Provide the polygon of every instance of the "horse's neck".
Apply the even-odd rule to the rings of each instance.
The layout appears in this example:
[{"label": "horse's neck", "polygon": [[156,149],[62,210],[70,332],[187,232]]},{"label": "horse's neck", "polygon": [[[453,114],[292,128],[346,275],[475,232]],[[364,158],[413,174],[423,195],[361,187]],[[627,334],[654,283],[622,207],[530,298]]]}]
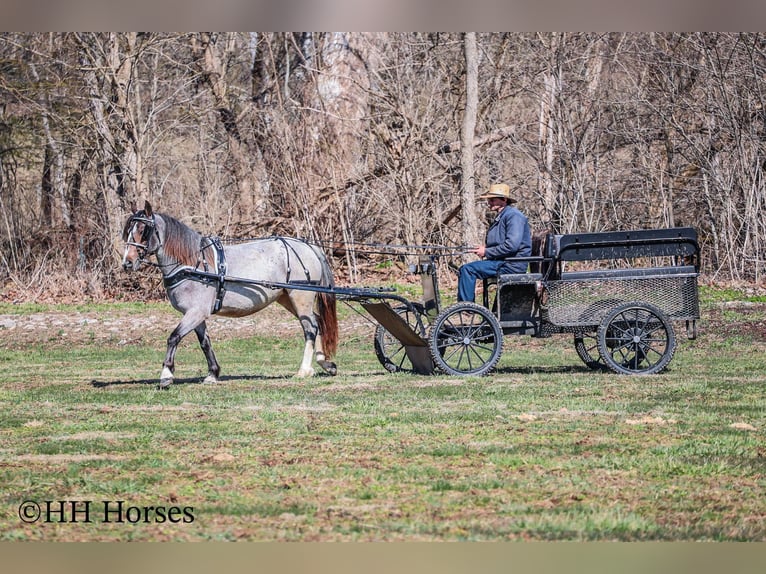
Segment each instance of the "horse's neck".
[{"label": "horse's neck", "polygon": [[[162,272],[166,276],[174,274],[184,267],[194,267],[199,261],[202,235],[179,222],[171,225],[166,219],[162,219],[163,232],[160,236],[161,245],[156,254],[157,260]],[[184,243],[192,244],[196,247],[192,249],[184,248]],[[178,236],[180,232],[189,236],[185,238]]]},{"label": "horse's neck", "polygon": [[163,276],[167,276],[175,274],[180,268],[187,266],[182,263],[176,258],[168,255],[165,251],[164,247],[161,247],[156,254],[158,264],[162,272]]}]

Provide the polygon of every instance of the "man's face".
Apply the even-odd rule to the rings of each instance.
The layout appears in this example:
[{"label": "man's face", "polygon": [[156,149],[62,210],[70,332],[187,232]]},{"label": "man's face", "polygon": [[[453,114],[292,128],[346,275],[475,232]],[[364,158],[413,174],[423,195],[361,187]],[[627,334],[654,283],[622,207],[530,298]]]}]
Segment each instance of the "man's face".
[{"label": "man's face", "polygon": [[498,212],[503,209],[506,205],[506,201],[504,198],[496,197],[487,198],[487,202],[490,210],[494,212]]}]

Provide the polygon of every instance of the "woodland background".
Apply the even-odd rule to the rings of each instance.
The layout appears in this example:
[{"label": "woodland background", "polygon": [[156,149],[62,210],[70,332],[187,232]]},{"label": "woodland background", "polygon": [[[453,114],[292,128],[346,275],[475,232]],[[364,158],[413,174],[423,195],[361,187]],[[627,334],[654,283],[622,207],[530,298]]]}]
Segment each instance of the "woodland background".
[{"label": "woodland background", "polygon": [[476,198],[492,181],[510,182],[534,227],[563,232],[694,226],[701,236],[704,275],[709,281],[762,283],[766,264],[766,109],[766,35],[738,33],[199,33],[0,33],[0,299],[13,300],[39,296],[100,299],[138,292],[139,285],[120,271],[122,227],[134,200],[140,207],[145,199],[204,233],[233,238],[286,234],[341,246],[332,250],[338,283],[356,282],[381,261],[353,244],[426,244],[454,246],[479,243],[487,220]]}]

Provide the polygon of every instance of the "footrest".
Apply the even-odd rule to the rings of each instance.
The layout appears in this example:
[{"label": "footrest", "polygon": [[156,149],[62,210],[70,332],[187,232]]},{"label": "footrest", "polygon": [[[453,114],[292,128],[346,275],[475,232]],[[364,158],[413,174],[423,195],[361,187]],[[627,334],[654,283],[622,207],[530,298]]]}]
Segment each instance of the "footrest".
[{"label": "footrest", "polygon": [[402,317],[394,311],[387,302],[373,302],[367,301],[361,303],[367,312],[373,317],[393,336],[402,343],[415,371],[421,374],[430,374],[434,373],[434,367],[428,346],[428,342],[412,329]]}]

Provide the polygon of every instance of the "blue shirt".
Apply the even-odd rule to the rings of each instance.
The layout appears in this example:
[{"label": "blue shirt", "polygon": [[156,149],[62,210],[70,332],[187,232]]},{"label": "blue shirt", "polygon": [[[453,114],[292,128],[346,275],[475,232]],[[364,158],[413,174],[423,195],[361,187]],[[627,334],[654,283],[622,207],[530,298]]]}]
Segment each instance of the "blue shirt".
[{"label": "blue shirt", "polygon": [[[507,204],[500,212],[487,231],[485,257],[486,259],[497,260],[513,257],[531,257],[531,230],[526,216],[521,211]],[[508,273],[526,273],[528,262],[510,264],[502,271]]]}]

